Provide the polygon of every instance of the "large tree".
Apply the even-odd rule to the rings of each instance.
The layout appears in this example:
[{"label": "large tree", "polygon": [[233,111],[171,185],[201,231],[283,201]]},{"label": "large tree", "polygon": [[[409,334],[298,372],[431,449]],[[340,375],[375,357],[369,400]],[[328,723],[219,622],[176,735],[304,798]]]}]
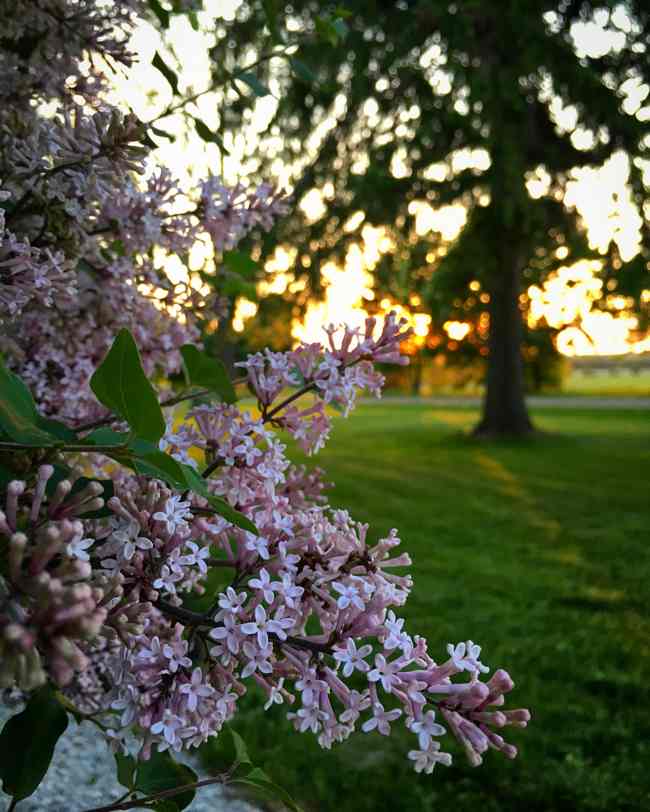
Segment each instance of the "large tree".
[{"label": "large tree", "polygon": [[[394,232],[396,249],[378,268],[378,285],[389,291],[418,289],[435,312],[448,318],[466,306],[469,283],[478,281],[489,298],[487,385],[479,434],[524,434],[532,429],[524,398],[521,349],[526,286],[556,269],[559,256],[577,259],[588,254],[587,240],[576,213],[563,205],[564,189],[574,167],[600,164],[621,148],[632,157],[630,179],[637,205],[642,207],[643,181],[640,157],[648,146],[648,129],[628,98],[631,87],[650,83],[650,10],[644,2],[555,2],[539,0],[384,2],[356,0],[326,17],[320,4],[292,2],[290,7],[272,3],[244,4],[229,34],[215,46],[214,57],[219,71],[257,36],[260,53],[271,42],[280,43],[290,30],[308,32],[315,19],[320,37],[305,40],[291,62],[262,64],[257,77],[279,93],[277,108],[257,152],[262,167],[281,160],[292,169],[298,197],[312,188],[327,190],[325,211],[317,220],[296,216],[273,238],[300,247],[296,271],[308,271],[316,288],[319,266],[358,238],[358,230],[343,228],[352,213],[363,210],[366,223],[388,225]],[[430,237],[417,238],[413,202],[423,200],[434,206],[460,201],[467,209],[467,223],[452,247],[439,252]],[[609,31],[614,45],[595,55],[580,52],[573,37],[579,22]],[[637,272],[626,274],[614,245],[604,269],[622,286],[633,279],[637,292],[643,285],[647,250],[635,261]],[[547,193],[533,199],[526,182],[540,171],[548,181]],[[569,106],[576,119],[571,129],[563,128],[556,111]],[[483,164],[458,165],[461,157],[483,158]],[[339,47],[323,48],[323,35]],[[237,119],[236,104],[228,115]]]}]

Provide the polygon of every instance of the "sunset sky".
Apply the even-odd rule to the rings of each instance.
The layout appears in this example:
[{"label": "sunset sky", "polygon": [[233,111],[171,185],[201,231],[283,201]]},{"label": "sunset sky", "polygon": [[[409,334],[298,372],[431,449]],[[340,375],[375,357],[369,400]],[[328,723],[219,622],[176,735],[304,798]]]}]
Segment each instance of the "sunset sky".
[{"label": "sunset sky", "polygon": [[[556,344],[564,354],[615,354],[650,350],[650,337],[630,343],[638,322],[628,311],[624,296],[611,301],[620,314],[616,317],[592,309],[592,303],[604,294],[595,275],[599,262],[582,261],[564,266],[541,287],[529,288],[531,325],[542,318],[557,329],[577,319],[581,328],[560,329]],[[628,156],[618,152],[601,169],[576,169],[567,189],[566,204],[576,207],[585,222],[592,248],[604,254],[612,240],[616,242],[623,259],[632,258],[638,251],[641,221],[626,184],[629,173]],[[222,174],[227,183],[245,179],[251,168],[252,141],[265,130],[276,105],[277,83],[270,81],[271,95],[256,100],[247,134],[228,134],[224,140],[231,154],[222,156],[215,144],[207,144],[187,128],[181,116],[167,116],[163,128],[179,137],[175,143],[162,141],[155,159],[171,168],[187,186],[208,172]],[[327,265],[321,269],[327,284],[324,302],[312,304],[303,323],[293,325],[296,338],[319,340],[322,325],[331,322],[360,323],[365,316],[364,301],[374,299],[372,269],[381,253],[391,247],[381,229],[364,226],[361,243],[349,251],[344,268]],[[127,102],[144,121],[154,118],[173,101],[170,86],[150,63],[156,50],[166,53],[154,28],[143,22],[134,35],[132,44],[140,62],[125,75],[117,78],[113,102]],[[193,30],[184,16],[173,16],[168,40],[182,65],[179,75],[181,92],[191,95],[209,85],[208,50],[211,36]],[[465,209],[458,204],[434,210],[424,201],[411,203],[418,233],[439,232],[445,241],[453,241],[465,222]],[[603,30],[604,17],[592,23],[575,25],[573,32],[576,49],[596,56],[618,46],[617,34]],[[577,111],[549,95],[552,113],[558,128],[571,132],[575,147],[589,147],[590,133],[575,127]],[[280,251],[269,267],[267,290],[281,292],[292,283],[291,253]],[[650,122],[649,88],[630,82],[624,104],[626,111]],[[219,108],[215,94],[205,93],[189,108],[210,127],[217,129]],[[452,172],[469,165],[486,168],[490,161],[486,152],[458,151],[451,156]],[[325,208],[328,189],[313,190],[298,203],[308,216],[317,218]],[[534,198],[546,194],[549,179],[542,170],[528,179],[528,190]],[[234,327],[239,328],[256,310],[254,303],[242,301],[238,308]],[[417,333],[425,336],[431,319],[426,314],[413,312],[413,323]],[[467,325],[450,321],[443,326],[452,338],[461,339],[467,332]],[[226,25],[238,3],[219,1],[219,13]],[[274,168],[281,183],[290,191],[287,171],[278,160]],[[332,117],[306,148],[307,155],[334,121]],[[434,165],[427,171],[444,177],[450,166]],[[630,23],[620,9],[613,13],[620,28]],[[198,266],[206,249],[198,245],[194,254]],[[404,170],[398,159],[391,168],[396,177]],[[351,228],[363,223],[363,212],[357,213]],[[373,100],[368,101],[365,112],[372,118]],[[650,186],[650,160],[643,167]],[[444,88],[445,74],[439,70],[438,85]],[[201,12],[207,22],[215,13]],[[390,308],[392,303],[385,299],[380,306]],[[650,218],[650,201],[644,214]]]}]

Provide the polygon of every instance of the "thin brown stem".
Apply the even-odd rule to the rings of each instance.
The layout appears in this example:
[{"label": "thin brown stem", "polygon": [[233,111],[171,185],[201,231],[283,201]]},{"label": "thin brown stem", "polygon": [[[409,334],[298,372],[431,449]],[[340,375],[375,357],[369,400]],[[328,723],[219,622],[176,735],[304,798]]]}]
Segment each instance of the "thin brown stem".
[{"label": "thin brown stem", "polygon": [[[168,616],[181,622],[186,626],[197,627],[209,627],[214,628],[219,625],[210,617],[208,613],[204,614],[191,611],[181,607],[176,607],[159,599],[153,603],[157,609]],[[314,653],[332,653],[331,647],[327,644],[288,635],[283,641],[276,634],[270,633],[269,637],[281,645],[287,645],[308,650]]]},{"label": "thin brown stem", "polygon": [[232,775],[232,769],[225,774],[166,790],[144,797],[115,802],[107,805],[86,810],[84,812],[117,812],[120,810],[126,810],[147,805],[163,799],[169,798],[207,786],[226,783]]},{"label": "thin brown stem", "polygon": [[[178,404],[178,403],[198,397],[202,397],[210,394],[210,390],[205,389],[173,397],[161,402],[160,407],[165,408]],[[111,414],[105,417],[80,425],[73,429],[78,432],[84,432],[107,425],[120,419],[117,415]]]}]

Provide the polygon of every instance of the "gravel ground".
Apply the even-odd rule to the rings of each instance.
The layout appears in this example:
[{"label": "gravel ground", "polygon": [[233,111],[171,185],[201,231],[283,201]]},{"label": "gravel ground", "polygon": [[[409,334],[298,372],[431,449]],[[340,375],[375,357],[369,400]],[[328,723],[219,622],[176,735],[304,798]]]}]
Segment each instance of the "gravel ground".
[{"label": "gravel ground", "polygon": [[[89,723],[78,725],[71,720],[65,734],[59,739],[50,768],[44,780],[33,795],[17,804],[15,812],[79,812],[110,803],[122,795],[125,790],[116,780],[113,757],[97,729]],[[257,812],[256,808],[244,801],[228,798],[220,784],[199,789],[187,812]],[[0,812],[5,812],[9,807],[9,798],[0,791]],[[0,706],[0,728],[14,711],[9,712],[6,708]],[[187,761],[202,777],[206,777],[195,762]]]}]

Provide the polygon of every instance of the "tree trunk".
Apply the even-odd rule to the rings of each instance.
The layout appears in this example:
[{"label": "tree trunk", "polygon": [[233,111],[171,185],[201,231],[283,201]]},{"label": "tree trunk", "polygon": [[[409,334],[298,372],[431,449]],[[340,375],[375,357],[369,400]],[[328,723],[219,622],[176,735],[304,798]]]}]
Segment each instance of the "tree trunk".
[{"label": "tree trunk", "polygon": [[521,353],[522,337],[522,316],[519,307],[520,282],[522,269],[518,250],[509,253],[506,249],[502,267],[492,277],[490,288],[490,324],[487,385],[482,410],[482,419],[473,433],[480,436],[522,436],[530,433],[533,429],[524,398],[523,366]]}]

